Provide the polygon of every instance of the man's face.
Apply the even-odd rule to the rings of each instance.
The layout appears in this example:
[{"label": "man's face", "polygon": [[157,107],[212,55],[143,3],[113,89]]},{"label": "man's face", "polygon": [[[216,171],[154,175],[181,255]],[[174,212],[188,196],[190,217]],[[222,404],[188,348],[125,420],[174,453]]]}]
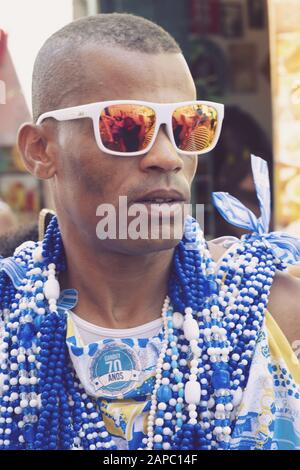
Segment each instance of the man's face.
[{"label": "man's face", "polygon": [[[75,230],[79,230],[90,244],[118,252],[136,254],[172,248],[177,244],[178,240],[155,239],[139,240],[99,240],[96,235],[96,226],[100,219],[96,214],[97,207],[103,203],[114,205],[118,214],[119,196],[127,196],[128,206],[132,205],[146,193],[158,189],[175,189],[184,195],[186,204],[190,199],[190,188],[196,170],[197,156],[178,155],[165,133],[165,127],[161,126],[155,142],[150,151],[146,155],[128,157],[116,156],[104,153],[98,147],[93,134],[92,119],[82,119],[74,121],[57,123],[57,162],[56,173],[52,181],[52,188],[62,228],[67,218]],[[85,78],[85,84],[79,94],[66,93],[60,107],[75,106],[99,101],[114,100],[140,100],[161,103],[181,102],[196,99],[195,86],[184,58],[181,54],[163,54],[151,55],[109,47],[101,47],[100,51],[94,46],[86,46],[80,50],[79,58]]]}]

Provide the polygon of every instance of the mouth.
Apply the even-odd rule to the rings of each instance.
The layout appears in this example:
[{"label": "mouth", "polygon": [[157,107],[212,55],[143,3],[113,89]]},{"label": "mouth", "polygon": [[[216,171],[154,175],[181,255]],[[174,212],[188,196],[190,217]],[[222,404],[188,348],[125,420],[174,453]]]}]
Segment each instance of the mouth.
[{"label": "mouth", "polygon": [[159,190],[154,190],[143,195],[136,200],[135,199],[135,203],[154,204],[174,204],[183,203],[187,201],[184,195],[176,190],[172,190],[158,189]]}]

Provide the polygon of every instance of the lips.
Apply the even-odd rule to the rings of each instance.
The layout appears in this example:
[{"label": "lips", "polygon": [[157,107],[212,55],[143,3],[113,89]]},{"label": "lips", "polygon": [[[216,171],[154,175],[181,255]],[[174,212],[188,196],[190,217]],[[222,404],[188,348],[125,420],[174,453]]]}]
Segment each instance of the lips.
[{"label": "lips", "polygon": [[176,190],[157,189],[150,192],[146,193],[137,199],[135,202],[140,203],[148,203],[159,204],[166,203],[170,204],[174,203],[183,202],[186,200],[186,197],[180,192]]}]

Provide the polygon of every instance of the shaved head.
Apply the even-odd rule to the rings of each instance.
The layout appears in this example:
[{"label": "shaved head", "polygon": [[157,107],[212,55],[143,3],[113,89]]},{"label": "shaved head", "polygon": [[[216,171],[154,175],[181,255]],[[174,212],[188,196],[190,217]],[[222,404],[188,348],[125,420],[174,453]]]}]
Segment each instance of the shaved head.
[{"label": "shaved head", "polygon": [[[174,246],[176,239],[138,240],[129,239],[99,240],[95,228],[98,222],[97,209],[100,204],[108,204],[118,212],[120,203],[119,196],[126,196],[129,206],[138,200],[140,195],[155,188],[171,188],[182,194],[187,202],[190,198],[190,186],[196,171],[197,155],[181,156],[170,141],[164,123],[160,128],[153,146],[147,154],[130,157],[112,156],[99,148],[96,142],[92,118],[84,118],[61,121],[52,118],[46,119],[40,124],[24,123],[19,132],[18,143],[26,167],[37,178],[48,180],[63,238],[69,241],[76,236],[81,246],[94,246],[95,254],[102,250],[134,254],[164,250]],[[173,38],[159,26],[143,18],[129,14],[112,13],[86,17],[67,25],[48,39],[41,49],[35,62],[33,78],[33,114],[35,121],[43,112],[103,101],[126,100],[137,100],[158,103],[176,103],[195,100],[197,95],[194,81],[181,49]]]},{"label": "shaved head", "polygon": [[[113,46],[130,51],[142,52],[146,54],[181,53],[181,49],[172,36],[159,26],[144,18],[125,13],[114,13],[110,14],[100,14],[82,18],[67,25],[52,35],[43,45],[38,54],[34,65],[32,85],[32,108],[34,122],[39,115],[48,111],[66,106],[66,99],[74,95],[74,98],[88,89],[89,85],[88,72],[82,63],[85,47],[93,45],[100,47],[99,52],[101,52],[101,47]],[[79,104],[74,101],[74,105]]]}]

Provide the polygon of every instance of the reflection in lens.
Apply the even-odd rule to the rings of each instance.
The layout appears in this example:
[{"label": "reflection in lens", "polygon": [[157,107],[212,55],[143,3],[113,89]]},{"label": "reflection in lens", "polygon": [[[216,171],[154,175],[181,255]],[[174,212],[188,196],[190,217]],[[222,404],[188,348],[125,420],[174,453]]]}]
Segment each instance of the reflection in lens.
[{"label": "reflection in lens", "polygon": [[191,104],[176,108],[172,116],[172,125],[175,142],[178,148],[182,150],[194,152],[199,152],[209,147],[214,139],[216,131],[218,119],[218,114],[216,109],[211,106],[200,104]]},{"label": "reflection in lens", "polygon": [[135,152],[147,148],[153,136],[155,128],[155,119],[156,121],[155,111],[148,107],[142,105],[128,104],[106,106],[101,113],[99,121],[101,139],[104,146],[108,149],[120,152]]}]

